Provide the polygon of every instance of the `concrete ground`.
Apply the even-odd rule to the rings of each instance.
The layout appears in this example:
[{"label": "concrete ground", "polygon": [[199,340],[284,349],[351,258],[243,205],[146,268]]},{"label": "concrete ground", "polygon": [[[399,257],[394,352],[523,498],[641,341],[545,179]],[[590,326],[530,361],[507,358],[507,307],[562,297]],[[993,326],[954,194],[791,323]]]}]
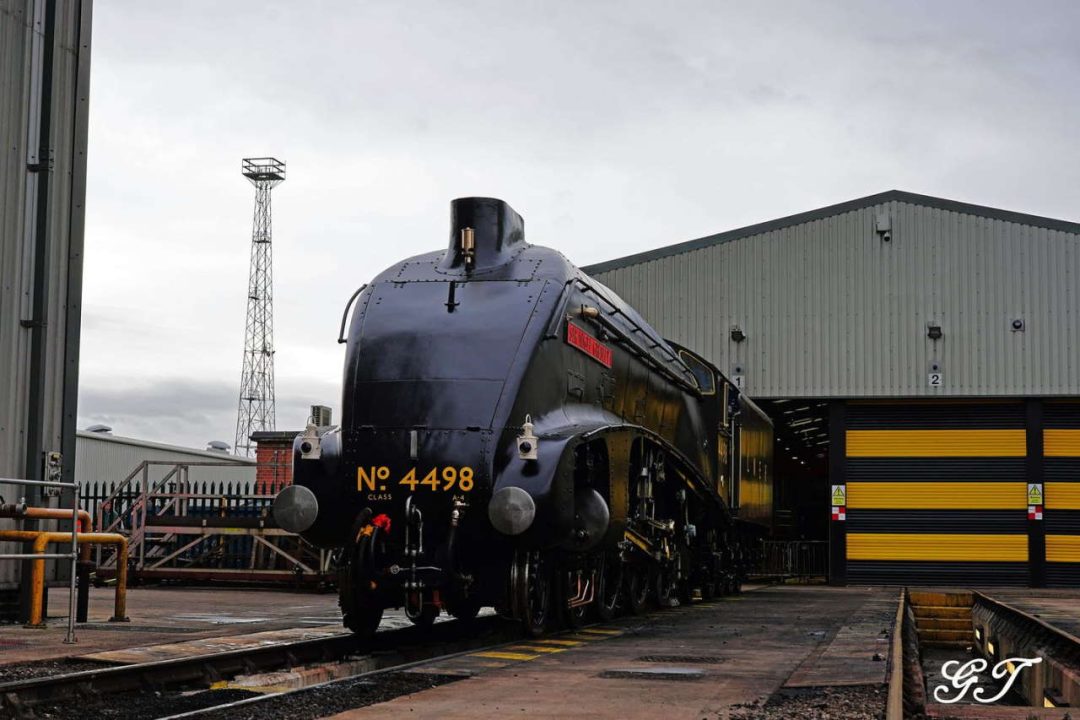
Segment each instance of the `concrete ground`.
[{"label": "concrete ground", "polygon": [[77,625],[75,646],[64,644],[68,610],[67,593],[55,588],[50,590],[47,628],[29,629],[19,625],[0,625],[0,677],[3,663],[24,662],[207,637],[227,636],[290,628],[341,626],[336,594],[296,593],[276,590],[162,587],[142,587],[128,590],[127,607],[130,623],[109,623],[113,608],[113,588],[91,588],[88,623]]},{"label": "concrete ground", "polygon": [[1035,617],[1075,637],[1080,639],[1080,590],[1076,589],[987,588],[981,588],[981,592],[986,595]]},{"label": "concrete ground", "polygon": [[467,674],[468,679],[334,716],[335,720],[394,717],[431,718],[503,718],[509,716],[536,718],[685,718],[693,720],[727,718],[754,701],[762,702],[782,688],[795,694],[810,687],[881,686],[885,684],[889,641],[900,591],[884,589],[775,586],[714,602],[659,612],[642,619],[623,619],[556,640],[527,641],[494,651],[476,653],[422,668],[421,672]]}]

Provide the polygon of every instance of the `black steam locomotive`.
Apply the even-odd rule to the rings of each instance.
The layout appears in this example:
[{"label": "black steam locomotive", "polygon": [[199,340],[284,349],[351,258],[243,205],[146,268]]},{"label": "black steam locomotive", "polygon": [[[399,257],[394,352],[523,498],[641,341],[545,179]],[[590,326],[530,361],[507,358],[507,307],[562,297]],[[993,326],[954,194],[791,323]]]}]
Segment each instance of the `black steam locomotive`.
[{"label": "black steam locomotive", "polygon": [[467,619],[489,604],[522,622],[529,633],[538,635],[555,623],[581,624],[591,612],[606,620],[621,611],[641,612],[648,606],[738,590],[748,550],[769,528],[772,498],[770,423],[710,362],[660,337],[630,306],[551,249],[526,244],[522,218],[499,199],[470,198],[453,201],[449,248],[396,263],[359,291],[347,338],[341,426],[309,429],[294,443],[294,483],[275,500],[274,515],[281,526],[339,554],[340,600],[346,626],[359,633],[373,633],[386,607],[403,607],[413,623],[430,624],[440,612]]}]

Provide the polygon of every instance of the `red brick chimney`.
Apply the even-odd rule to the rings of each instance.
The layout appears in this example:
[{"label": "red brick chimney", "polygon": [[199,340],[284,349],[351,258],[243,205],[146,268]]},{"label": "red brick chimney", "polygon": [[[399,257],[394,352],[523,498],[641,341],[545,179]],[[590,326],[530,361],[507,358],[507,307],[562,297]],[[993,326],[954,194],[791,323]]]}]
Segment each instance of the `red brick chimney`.
[{"label": "red brick chimney", "polygon": [[292,453],[293,439],[303,431],[257,431],[250,437],[257,443],[256,456],[257,464],[255,494],[275,495],[292,482]]}]

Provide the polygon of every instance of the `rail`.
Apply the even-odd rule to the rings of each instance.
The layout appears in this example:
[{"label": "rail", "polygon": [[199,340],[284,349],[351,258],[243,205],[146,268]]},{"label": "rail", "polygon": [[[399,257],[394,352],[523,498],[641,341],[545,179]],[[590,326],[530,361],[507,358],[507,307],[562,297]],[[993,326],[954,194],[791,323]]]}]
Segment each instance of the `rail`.
[{"label": "rail", "polygon": [[448,652],[471,652],[498,644],[521,641],[521,632],[493,617],[486,617],[469,624],[455,623],[438,623],[430,635],[419,633],[412,627],[392,629],[377,633],[372,640],[364,641],[348,632],[326,636],[257,645],[203,654],[19,680],[0,683],[0,717],[8,707],[31,710],[32,706],[47,700],[50,704],[74,701],[86,694],[105,695],[142,690],[160,691],[192,684],[204,685],[240,674],[300,666],[316,662],[335,662],[360,653],[380,669],[418,661],[430,661]]},{"label": "rail", "polygon": [[[71,511],[72,524],[70,538],[71,550],[70,554],[56,553],[46,553],[43,548],[31,553],[0,553],[0,560],[32,560],[39,561],[43,569],[45,559],[69,559],[71,564],[70,569],[68,626],[64,644],[73,644],[77,642],[75,635],[76,605],[76,584],[78,555],[79,489],[76,483],[57,480],[37,480],[0,478],[0,483],[31,487],[49,487],[70,488],[73,492],[73,503]],[[49,453],[48,461],[50,472],[59,472],[60,462],[59,454]]]}]

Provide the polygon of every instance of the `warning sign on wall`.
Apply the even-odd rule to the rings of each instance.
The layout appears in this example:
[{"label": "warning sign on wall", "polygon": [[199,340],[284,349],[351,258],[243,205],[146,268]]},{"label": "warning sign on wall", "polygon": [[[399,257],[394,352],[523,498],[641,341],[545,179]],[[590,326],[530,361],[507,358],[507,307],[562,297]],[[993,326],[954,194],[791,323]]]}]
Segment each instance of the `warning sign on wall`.
[{"label": "warning sign on wall", "polygon": [[1027,501],[1029,505],[1043,505],[1043,485],[1040,483],[1028,483],[1028,499]]},{"label": "warning sign on wall", "polygon": [[846,485],[831,485],[831,516],[833,521],[846,521]]},{"label": "warning sign on wall", "polygon": [[832,493],[831,504],[834,506],[846,506],[846,485],[831,485]]}]

